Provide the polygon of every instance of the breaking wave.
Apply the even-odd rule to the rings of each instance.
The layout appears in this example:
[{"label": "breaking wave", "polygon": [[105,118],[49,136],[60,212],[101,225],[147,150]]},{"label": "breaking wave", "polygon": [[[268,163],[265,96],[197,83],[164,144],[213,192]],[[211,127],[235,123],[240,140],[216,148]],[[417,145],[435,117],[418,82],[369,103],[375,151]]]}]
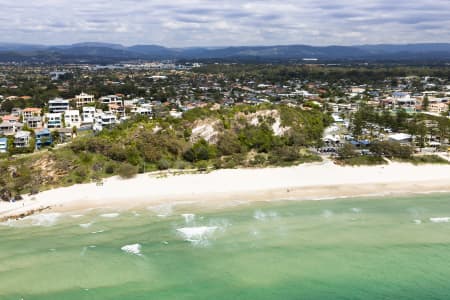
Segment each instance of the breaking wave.
[{"label": "breaking wave", "polygon": [[121,250],[127,253],[139,256],[142,256],[141,252],[142,246],[139,244],[132,244],[130,245],[126,245],[122,247],[121,246]]},{"label": "breaking wave", "polygon": [[105,214],[101,214],[100,217],[107,218],[116,218],[120,216],[120,214],[118,213],[109,213]]},{"label": "breaking wave", "polygon": [[450,222],[450,217],[437,217],[435,218],[430,218],[429,220],[434,223],[446,223]]},{"label": "breaking wave", "polygon": [[195,244],[201,243],[208,240],[208,238],[212,236],[212,234],[219,228],[216,226],[202,226],[200,227],[190,227],[178,228],[177,231],[182,236],[184,240],[192,243]]}]

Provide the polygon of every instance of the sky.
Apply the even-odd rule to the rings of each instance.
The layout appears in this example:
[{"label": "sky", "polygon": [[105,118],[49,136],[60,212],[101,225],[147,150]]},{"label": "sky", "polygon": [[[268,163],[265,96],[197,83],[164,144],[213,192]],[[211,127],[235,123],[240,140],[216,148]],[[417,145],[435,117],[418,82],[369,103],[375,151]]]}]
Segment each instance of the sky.
[{"label": "sky", "polygon": [[444,0],[286,0],[231,0],[227,1],[207,0],[38,0],[0,0],[0,42],[25,43],[57,45],[81,42],[108,42],[126,45],[143,44],[156,44],[172,47],[303,44],[314,45],[350,45],[391,43],[450,42],[450,0]]}]

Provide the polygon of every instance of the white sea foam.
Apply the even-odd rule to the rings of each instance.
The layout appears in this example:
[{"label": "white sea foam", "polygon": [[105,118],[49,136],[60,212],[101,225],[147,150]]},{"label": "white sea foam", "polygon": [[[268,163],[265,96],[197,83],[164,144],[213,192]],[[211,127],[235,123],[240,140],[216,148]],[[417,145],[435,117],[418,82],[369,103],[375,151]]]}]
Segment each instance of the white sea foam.
[{"label": "white sea foam", "polygon": [[97,234],[105,232],[105,230],[101,230],[97,231],[91,232],[91,234]]},{"label": "white sea foam", "polygon": [[430,221],[434,223],[446,223],[450,222],[450,217],[437,217],[435,218],[430,218]]},{"label": "white sea foam", "polygon": [[195,219],[195,214],[182,214],[183,217],[186,223],[188,224],[194,221]]},{"label": "white sea foam", "polygon": [[266,212],[260,211],[262,210],[259,210],[255,211],[253,216],[256,220],[263,221],[267,219],[273,219],[278,217],[278,215],[277,213],[272,211]]},{"label": "white sea foam", "polygon": [[130,245],[126,245],[122,247],[121,246],[121,250],[127,253],[135,255],[142,256],[141,251],[142,246],[139,244],[132,244]]},{"label": "white sea foam", "polygon": [[203,226],[201,227],[186,227],[177,229],[177,231],[181,234],[185,241],[187,241],[195,244],[203,242],[207,240],[218,228],[219,227],[213,226],[209,227],[207,226]]},{"label": "white sea foam", "polygon": [[417,219],[413,220],[414,223],[420,225],[418,224],[422,224],[422,221],[420,219]]},{"label": "white sea foam", "polygon": [[44,214],[39,214],[30,216],[23,219],[25,221],[31,221],[31,225],[34,226],[38,226],[49,227],[55,225],[61,215],[60,213],[46,213]]},{"label": "white sea foam", "polygon": [[107,218],[116,218],[121,215],[118,213],[108,213],[106,214],[101,214],[100,217]]},{"label": "white sea foam", "polygon": [[93,225],[93,222],[89,222],[91,223],[79,224],[80,227],[84,228],[88,228]]},{"label": "white sea foam", "polygon": [[359,208],[352,208],[352,210],[351,208],[352,212],[357,213],[359,213],[363,210]]},{"label": "white sea foam", "polygon": [[78,214],[76,215],[71,215],[71,217],[76,219],[79,218],[83,217],[85,215]]}]

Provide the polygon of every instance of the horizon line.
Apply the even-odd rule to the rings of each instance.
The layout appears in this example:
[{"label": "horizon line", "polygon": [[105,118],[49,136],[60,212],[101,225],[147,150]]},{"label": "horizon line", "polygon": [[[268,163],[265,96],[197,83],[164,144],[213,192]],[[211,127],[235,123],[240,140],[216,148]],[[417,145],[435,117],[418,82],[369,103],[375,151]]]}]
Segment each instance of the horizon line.
[{"label": "horizon line", "polygon": [[450,42],[417,42],[413,43],[409,42],[401,43],[381,43],[349,44],[330,44],[324,45],[304,44],[300,43],[282,44],[271,44],[237,45],[230,45],[216,46],[212,45],[208,46],[167,46],[162,44],[152,43],[123,44],[119,43],[112,42],[90,41],[83,41],[72,43],[60,44],[32,43],[10,42],[4,42],[0,41],[0,45],[10,45],[33,46],[53,47],[64,46],[70,46],[86,44],[97,44],[112,45],[119,46],[127,48],[137,46],[157,46],[172,49],[202,48],[226,48],[249,47],[277,47],[300,46],[317,47],[321,48],[330,47],[351,47],[374,46],[396,46],[419,45],[450,45]]}]

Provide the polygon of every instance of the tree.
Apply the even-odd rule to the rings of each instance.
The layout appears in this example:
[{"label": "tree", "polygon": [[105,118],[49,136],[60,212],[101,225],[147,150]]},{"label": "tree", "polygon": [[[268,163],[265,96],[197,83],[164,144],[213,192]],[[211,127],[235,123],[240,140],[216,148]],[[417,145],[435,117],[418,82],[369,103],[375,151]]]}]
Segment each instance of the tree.
[{"label": "tree", "polygon": [[343,159],[347,159],[355,157],[358,155],[356,151],[356,149],[354,145],[347,143],[346,143],[338,150],[338,154],[339,158]]},{"label": "tree", "polygon": [[429,105],[429,99],[427,95],[425,95],[422,102],[422,110],[427,111],[428,111]]}]

